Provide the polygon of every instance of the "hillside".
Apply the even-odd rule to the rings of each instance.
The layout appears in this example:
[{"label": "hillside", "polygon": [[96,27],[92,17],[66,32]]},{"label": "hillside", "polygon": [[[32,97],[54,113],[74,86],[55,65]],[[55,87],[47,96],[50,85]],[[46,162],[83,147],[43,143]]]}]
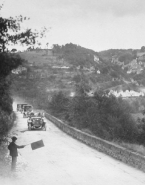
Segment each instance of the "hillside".
[{"label": "hillside", "polygon": [[35,65],[38,66],[42,66],[43,64],[47,64],[53,62],[57,61],[56,60],[56,56],[53,56],[52,51],[50,50],[34,50],[30,51],[27,51],[18,53],[23,59],[27,60],[29,64]]},{"label": "hillside", "polygon": [[124,90],[131,90],[140,91],[144,88],[145,82],[145,52],[144,48],[139,50],[134,50],[130,49],[126,50],[118,49],[111,49],[106,51],[98,52],[75,45],[70,43],[64,46],[54,45],[53,49],[49,50],[45,49],[41,49],[29,50],[24,52],[18,53],[22,58],[28,61],[29,71],[31,78],[34,78],[39,76],[42,78],[49,78],[51,85],[53,82],[53,88],[60,88],[60,86],[64,88],[68,88],[74,89],[75,84],[81,81],[80,77],[83,73],[84,78],[87,82],[91,89],[97,90],[98,88],[103,90],[113,88],[117,91]]}]

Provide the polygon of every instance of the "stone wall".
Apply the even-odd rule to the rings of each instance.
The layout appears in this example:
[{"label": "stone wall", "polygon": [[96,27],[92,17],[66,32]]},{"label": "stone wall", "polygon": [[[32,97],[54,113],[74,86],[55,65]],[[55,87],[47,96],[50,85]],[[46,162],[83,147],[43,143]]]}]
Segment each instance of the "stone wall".
[{"label": "stone wall", "polygon": [[71,127],[64,123],[62,121],[47,113],[45,114],[46,118],[53,122],[56,126],[66,133],[77,139],[86,144],[96,149],[101,152],[102,152],[110,156],[127,164],[131,166],[141,170],[144,172],[145,172],[145,157],[134,152],[128,150],[120,146],[114,144],[110,142],[104,140],[100,138],[90,135],[79,130],[75,128]]}]

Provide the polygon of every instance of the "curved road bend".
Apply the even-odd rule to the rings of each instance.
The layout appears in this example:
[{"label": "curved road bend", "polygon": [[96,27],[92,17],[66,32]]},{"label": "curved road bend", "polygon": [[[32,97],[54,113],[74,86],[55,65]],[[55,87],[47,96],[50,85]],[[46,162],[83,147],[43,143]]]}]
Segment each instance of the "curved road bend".
[{"label": "curved road bend", "polygon": [[21,145],[33,142],[38,140],[43,139],[45,147],[34,150],[31,149],[30,144],[23,149],[19,150],[20,154],[18,158],[17,167],[17,172],[12,175],[8,169],[8,175],[4,178],[0,178],[0,184],[5,185],[70,185],[145,185],[145,174],[142,172],[118,161],[113,159],[106,155],[97,151],[74,139],[62,132],[57,127],[47,120],[47,131],[35,130],[37,131],[27,131],[27,119],[23,118],[21,114],[17,112],[17,123],[13,130],[13,134],[18,135],[18,139],[17,143]]}]

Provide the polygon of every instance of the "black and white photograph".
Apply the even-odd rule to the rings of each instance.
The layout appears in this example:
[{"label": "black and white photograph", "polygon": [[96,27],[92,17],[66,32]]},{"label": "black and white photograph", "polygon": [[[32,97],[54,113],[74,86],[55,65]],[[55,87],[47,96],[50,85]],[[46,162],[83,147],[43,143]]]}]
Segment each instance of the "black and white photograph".
[{"label": "black and white photograph", "polygon": [[145,0],[0,0],[0,185],[145,185],[145,180],[145,20]]}]

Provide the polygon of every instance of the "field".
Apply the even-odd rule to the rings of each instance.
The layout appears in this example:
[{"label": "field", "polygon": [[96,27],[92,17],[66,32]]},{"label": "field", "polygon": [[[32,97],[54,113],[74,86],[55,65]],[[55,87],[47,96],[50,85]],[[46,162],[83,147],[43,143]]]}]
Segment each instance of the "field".
[{"label": "field", "polygon": [[28,61],[28,63],[34,64],[40,66],[38,65],[42,65],[46,63],[51,63],[56,60],[57,57],[55,56],[53,56],[52,52],[46,52],[49,50],[43,50],[39,51],[35,50],[33,51],[27,51],[18,53],[22,58]]}]

